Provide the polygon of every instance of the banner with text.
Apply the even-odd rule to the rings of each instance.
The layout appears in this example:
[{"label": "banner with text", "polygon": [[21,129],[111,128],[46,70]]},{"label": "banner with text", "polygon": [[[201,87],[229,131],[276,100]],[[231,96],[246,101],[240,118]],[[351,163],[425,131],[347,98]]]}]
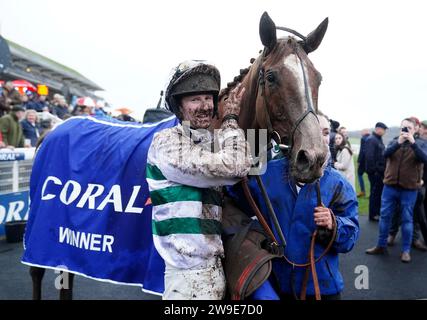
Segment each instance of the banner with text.
[{"label": "banner with text", "polygon": [[176,125],[177,119],[173,116],[155,124],[140,124],[87,117],[74,117],[66,121],[49,133],[36,154],[30,184],[30,194],[31,204],[25,239],[25,250],[22,260],[25,264],[54,268],[65,266],[69,271],[102,280],[106,280],[127,284],[143,285],[144,290],[163,293],[163,280],[164,264],[153,245],[151,226],[151,202],[145,177],[146,159],[148,150],[154,134],[163,129]]},{"label": "banner with text", "polygon": [[29,199],[29,191],[19,192],[3,194],[0,194],[0,237],[5,235],[4,223],[12,221],[26,220],[27,218]]}]

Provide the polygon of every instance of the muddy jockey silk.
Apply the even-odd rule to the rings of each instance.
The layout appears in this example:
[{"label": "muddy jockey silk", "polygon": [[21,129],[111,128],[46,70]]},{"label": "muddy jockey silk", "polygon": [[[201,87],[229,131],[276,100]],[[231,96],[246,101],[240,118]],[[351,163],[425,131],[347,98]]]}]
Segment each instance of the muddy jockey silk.
[{"label": "muddy jockey silk", "polygon": [[63,123],[47,135],[36,155],[30,182],[30,210],[24,242],[25,250],[22,260],[24,264],[69,271],[97,279],[126,284],[141,285],[146,291],[162,293],[164,289],[163,279],[164,262],[153,246],[153,238],[151,230],[152,216],[152,207],[146,180],[146,169],[147,153],[154,134],[163,129],[175,126],[178,122],[174,115],[155,124],[140,124],[90,117],[73,117]]}]

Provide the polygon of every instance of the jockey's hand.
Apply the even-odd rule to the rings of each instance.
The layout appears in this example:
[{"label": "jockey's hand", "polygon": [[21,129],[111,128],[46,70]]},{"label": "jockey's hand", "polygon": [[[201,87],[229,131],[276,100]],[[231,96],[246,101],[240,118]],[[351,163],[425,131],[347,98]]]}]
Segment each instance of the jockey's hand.
[{"label": "jockey's hand", "polygon": [[332,218],[330,209],[321,206],[319,207],[315,207],[314,212],[314,220],[317,226],[320,227],[325,227],[329,230],[333,230],[333,220]]},{"label": "jockey's hand", "polygon": [[232,114],[239,115],[240,113],[240,106],[241,100],[245,92],[245,88],[241,86],[240,82],[230,93],[225,101],[225,104],[223,114],[224,116],[228,114]]}]

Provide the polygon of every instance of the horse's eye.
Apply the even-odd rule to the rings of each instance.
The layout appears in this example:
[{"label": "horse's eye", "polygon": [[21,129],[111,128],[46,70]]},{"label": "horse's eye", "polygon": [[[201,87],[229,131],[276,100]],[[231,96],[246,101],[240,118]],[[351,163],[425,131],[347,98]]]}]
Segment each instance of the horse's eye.
[{"label": "horse's eye", "polygon": [[266,74],[266,77],[267,81],[271,83],[275,81],[275,77],[273,73],[271,72],[270,72]]}]

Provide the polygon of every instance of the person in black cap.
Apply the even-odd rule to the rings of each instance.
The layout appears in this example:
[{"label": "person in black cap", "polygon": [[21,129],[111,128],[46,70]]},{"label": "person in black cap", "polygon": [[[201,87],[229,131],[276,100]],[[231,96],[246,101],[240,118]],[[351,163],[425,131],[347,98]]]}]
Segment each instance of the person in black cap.
[{"label": "person in black cap", "polygon": [[377,221],[379,220],[381,205],[381,196],[383,188],[383,182],[385,166],[385,159],[383,154],[385,147],[382,138],[388,128],[383,122],[377,122],[374,130],[370,136],[366,139],[365,156],[365,167],[370,183],[371,188],[369,200],[369,219],[372,221]]},{"label": "person in black cap", "polygon": [[25,109],[20,105],[14,105],[12,108],[10,113],[0,118],[0,130],[2,134],[4,144],[9,147],[24,147],[24,137],[21,125],[20,125],[19,121],[23,119],[25,114]]}]

